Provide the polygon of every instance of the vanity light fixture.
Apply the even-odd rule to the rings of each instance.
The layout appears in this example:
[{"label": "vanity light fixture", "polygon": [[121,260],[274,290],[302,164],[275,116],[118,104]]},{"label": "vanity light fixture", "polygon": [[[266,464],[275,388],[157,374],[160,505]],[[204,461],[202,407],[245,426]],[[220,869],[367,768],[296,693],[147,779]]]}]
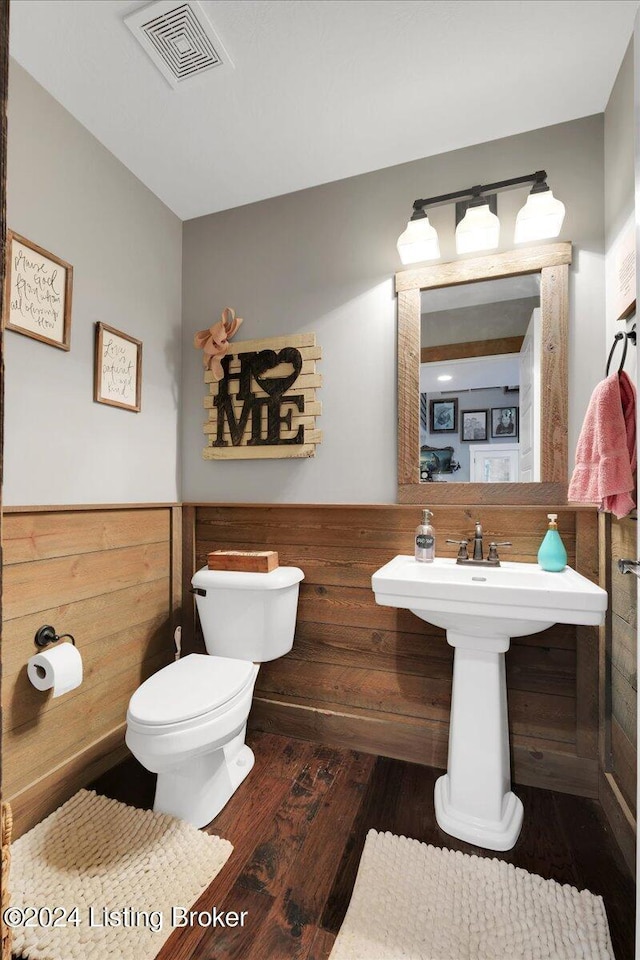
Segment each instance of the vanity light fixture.
[{"label": "vanity light fixture", "polygon": [[484,185],[478,185],[456,192],[414,201],[412,216],[398,241],[398,251],[403,264],[410,264],[426,260],[433,260],[441,257],[437,232],[430,223],[425,208],[449,203],[453,201],[468,200],[467,211],[456,227],[456,249],[459,254],[495,249],[498,245],[500,233],[500,221],[491,208],[489,195],[501,190],[517,187],[528,183],[533,184],[529,197],[517,216],[515,238],[516,243],[553,238],[559,235],[564,217],[565,206],[554,197],[546,182],[547,176],[546,171],[541,170],[528,175]]}]

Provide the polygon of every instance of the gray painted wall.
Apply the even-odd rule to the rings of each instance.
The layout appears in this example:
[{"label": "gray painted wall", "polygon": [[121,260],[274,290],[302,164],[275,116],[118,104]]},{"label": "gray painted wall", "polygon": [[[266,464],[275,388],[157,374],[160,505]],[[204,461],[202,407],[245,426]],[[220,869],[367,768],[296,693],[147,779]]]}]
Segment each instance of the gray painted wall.
[{"label": "gray painted wall", "polygon": [[[405,164],[190,221],[183,228],[183,496],[186,501],[213,500],[236,502],[395,502],[396,496],[396,308],[392,278],[400,266],[395,244],[407,221],[413,200],[546,168],[553,191],[567,206],[562,238],[574,241],[574,263],[571,271],[570,392],[570,460],[591,391],[601,376],[604,345],[603,194],[603,116],[597,115]],[[245,319],[239,339],[314,330],[323,349],[321,398],[324,439],[313,460],[206,462],[201,459],[204,385],[200,355],[192,348],[193,333],[211,324],[229,304]],[[499,212],[503,225],[501,249],[511,248],[516,213],[527,195],[522,190],[500,195]],[[440,234],[443,259],[454,259],[454,207],[435,208],[431,219]]]},{"label": "gray painted wall", "polygon": [[[634,120],[634,55],[632,38],[619,71],[604,114],[604,152],[605,162],[604,173],[606,276],[606,341],[604,354],[605,362],[615,333],[622,329],[629,329],[636,317],[632,317],[625,323],[616,320],[613,291],[616,259],[614,253],[616,245],[627,230],[633,230],[635,225]],[[629,350],[625,367],[633,377],[637,368],[637,351]],[[616,360],[621,357],[621,349],[619,345],[615,355]]]},{"label": "gray painted wall", "polygon": [[605,200],[604,206],[605,218],[605,236],[607,250],[634,210],[634,56],[632,39],[629,44],[611,92],[604,116]]},{"label": "gray painted wall", "polygon": [[[68,353],[11,331],[5,333],[5,436],[3,501],[7,505],[174,501],[179,497],[178,458],[178,414],[180,369],[181,259],[182,223],[144,186],[15,62],[10,67],[7,226],[73,264],[74,272],[71,349]],[[102,321],[144,341],[142,411],[137,414],[93,402],[94,322]]]}]

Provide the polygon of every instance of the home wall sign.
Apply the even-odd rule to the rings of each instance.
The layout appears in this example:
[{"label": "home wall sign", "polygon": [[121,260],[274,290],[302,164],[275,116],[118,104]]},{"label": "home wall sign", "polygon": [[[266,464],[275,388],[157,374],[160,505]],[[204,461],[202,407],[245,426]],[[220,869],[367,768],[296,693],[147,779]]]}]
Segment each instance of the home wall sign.
[{"label": "home wall sign", "polygon": [[73,266],[36,244],[8,229],[6,240],[4,311],[3,321],[6,328],[66,351],[70,350],[71,309]]},{"label": "home wall sign", "polygon": [[303,458],[313,456],[323,436],[316,428],[316,419],[321,413],[321,404],[316,398],[316,389],[321,386],[321,375],[316,372],[316,361],[321,359],[321,349],[317,345],[314,333],[229,343],[227,352],[220,360],[223,376],[218,380],[215,371],[207,369],[203,378],[209,386],[209,394],[203,401],[209,412],[204,428],[208,443],[203,452],[203,459]]}]

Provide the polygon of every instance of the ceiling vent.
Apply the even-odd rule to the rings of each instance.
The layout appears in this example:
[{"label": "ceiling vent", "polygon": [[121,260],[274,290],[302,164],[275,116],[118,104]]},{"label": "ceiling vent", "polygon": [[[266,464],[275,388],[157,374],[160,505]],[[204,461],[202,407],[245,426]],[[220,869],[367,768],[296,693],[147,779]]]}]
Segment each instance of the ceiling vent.
[{"label": "ceiling vent", "polygon": [[219,66],[233,67],[232,63],[200,4],[195,0],[180,2],[173,0],[157,0],[125,17],[124,22],[149,55],[154,63],[172,87],[176,88],[186,81]]}]

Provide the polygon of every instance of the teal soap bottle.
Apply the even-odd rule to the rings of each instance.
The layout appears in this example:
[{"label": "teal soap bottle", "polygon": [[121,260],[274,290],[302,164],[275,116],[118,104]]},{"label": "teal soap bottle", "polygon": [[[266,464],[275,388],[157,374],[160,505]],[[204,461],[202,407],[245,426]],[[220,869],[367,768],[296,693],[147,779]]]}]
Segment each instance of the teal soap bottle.
[{"label": "teal soap bottle", "polygon": [[540,547],[537,555],[538,563],[543,570],[550,572],[561,572],[566,567],[567,561],[567,553],[557,528],[557,514],[548,514],[549,527]]}]

